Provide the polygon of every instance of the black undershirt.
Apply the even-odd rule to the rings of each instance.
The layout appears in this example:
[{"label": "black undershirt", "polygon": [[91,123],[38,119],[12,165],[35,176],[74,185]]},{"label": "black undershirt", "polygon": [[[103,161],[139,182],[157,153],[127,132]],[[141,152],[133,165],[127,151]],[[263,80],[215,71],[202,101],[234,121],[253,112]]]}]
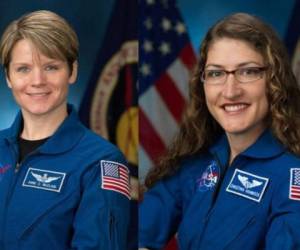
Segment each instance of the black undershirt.
[{"label": "black undershirt", "polygon": [[38,140],[27,140],[20,137],[19,140],[19,157],[18,162],[20,162],[29,154],[34,151],[40,146],[47,141],[48,138],[46,138]]}]

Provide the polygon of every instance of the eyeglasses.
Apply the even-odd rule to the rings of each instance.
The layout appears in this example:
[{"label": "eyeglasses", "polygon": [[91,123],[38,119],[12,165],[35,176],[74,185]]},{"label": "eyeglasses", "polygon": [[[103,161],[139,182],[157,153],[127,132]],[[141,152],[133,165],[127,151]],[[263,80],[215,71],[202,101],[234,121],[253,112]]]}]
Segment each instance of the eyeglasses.
[{"label": "eyeglasses", "polygon": [[267,69],[267,67],[244,67],[229,71],[222,69],[205,69],[201,77],[201,81],[205,83],[205,84],[214,85],[221,85],[225,83],[229,74],[233,74],[236,80],[241,83],[247,83],[252,82],[258,80],[262,78],[264,73]]}]

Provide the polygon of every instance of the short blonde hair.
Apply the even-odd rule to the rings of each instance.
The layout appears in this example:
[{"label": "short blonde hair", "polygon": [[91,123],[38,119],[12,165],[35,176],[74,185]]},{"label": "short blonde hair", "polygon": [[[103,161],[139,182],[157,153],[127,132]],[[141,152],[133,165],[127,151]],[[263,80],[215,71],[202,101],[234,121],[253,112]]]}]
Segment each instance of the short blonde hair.
[{"label": "short blonde hair", "polygon": [[71,73],[73,69],[73,63],[78,59],[78,51],[79,45],[77,36],[74,30],[67,22],[67,21],[60,16],[50,11],[41,10],[39,11],[31,12],[10,23],[2,35],[0,43],[0,60],[6,72],[8,72],[9,66],[11,59],[11,53],[16,43],[23,39],[29,40],[41,53],[50,58],[63,60],[67,62]]}]

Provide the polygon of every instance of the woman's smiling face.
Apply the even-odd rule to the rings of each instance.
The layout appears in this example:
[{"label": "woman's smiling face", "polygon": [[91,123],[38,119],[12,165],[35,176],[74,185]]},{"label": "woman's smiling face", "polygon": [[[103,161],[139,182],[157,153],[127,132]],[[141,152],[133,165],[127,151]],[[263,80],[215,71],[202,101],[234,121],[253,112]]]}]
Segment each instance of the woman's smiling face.
[{"label": "woman's smiling face", "polygon": [[[269,106],[266,94],[266,78],[263,71],[261,77],[254,81],[243,83],[238,81],[233,73],[227,74],[227,78],[223,84],[210,84],[204,83],[204,88],[207,107],[212,115],[225,131],[227,135],[242,134],[252,134],[257,136],[266,128],[266,117],[269,111]],[[247,43],[240,40],[226,38],[222,38],[215,41],[209,48],[206,61],[205,70],[222,70],[231,71],[242,68],[260,68],[265,67],[263,57]]]}]

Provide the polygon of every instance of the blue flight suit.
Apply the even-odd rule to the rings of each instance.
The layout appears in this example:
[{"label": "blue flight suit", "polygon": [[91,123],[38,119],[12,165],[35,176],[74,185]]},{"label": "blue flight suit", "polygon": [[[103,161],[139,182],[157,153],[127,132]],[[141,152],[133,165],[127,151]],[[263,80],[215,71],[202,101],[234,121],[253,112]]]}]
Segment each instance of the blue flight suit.
[{"label": "blue flight suit", "polygon": [[254,144],[236,157],[229,167],[229,146],[225,134],[220,138],[216,144],[209,148],[208,153],[191,157],[183,161],[181,167],[176,174],[160,181],[144,195],[144,199],[140,206],[139,221],[139,246],[155,250],[162,248],[177,231],[179,250],[296,250],[300,249],[300,159],[288,152],[272,135],[267,129]]},{"label": "blue flight suit", "polygon": [[130,200],[122,188],[123,193],[116,191],[120,180],[116,177],[117,186],[110,188],[104,187],[102,181],[106,178],[101,171],[105,168],[109,173],[110,167],[114,171],[127,169],[125,160],[119,150],[111,144],[84,127],[79,121],[76,113],[72,107],[68,105],[69,115],[54,134],[42,145],[35,151],[30,154],[18,165],[18,138],[22,124],[22,117],[20,113],[9,129],[0,132],[0,250],[7,250],[126,250]]}]

